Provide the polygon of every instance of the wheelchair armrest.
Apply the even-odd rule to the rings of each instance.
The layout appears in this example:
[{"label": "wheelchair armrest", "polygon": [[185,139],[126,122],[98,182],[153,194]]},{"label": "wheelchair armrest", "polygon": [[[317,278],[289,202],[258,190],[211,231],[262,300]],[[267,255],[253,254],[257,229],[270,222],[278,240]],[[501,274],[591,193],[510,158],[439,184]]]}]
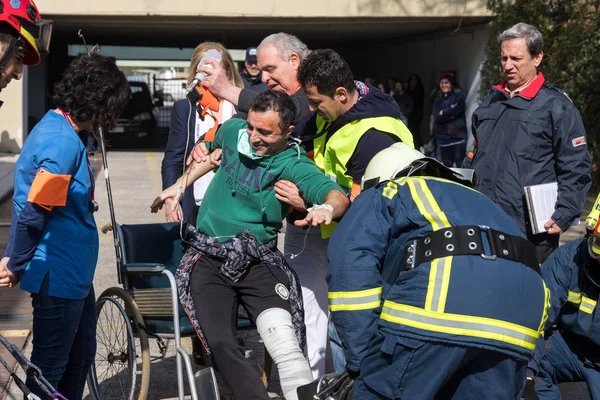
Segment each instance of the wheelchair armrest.
[{"label": "wheelchair armrest", "polygon": [[160,275],[166,268],[165,264],[157,263],[128,263],[121,267],[123,272],[127,275]]}]

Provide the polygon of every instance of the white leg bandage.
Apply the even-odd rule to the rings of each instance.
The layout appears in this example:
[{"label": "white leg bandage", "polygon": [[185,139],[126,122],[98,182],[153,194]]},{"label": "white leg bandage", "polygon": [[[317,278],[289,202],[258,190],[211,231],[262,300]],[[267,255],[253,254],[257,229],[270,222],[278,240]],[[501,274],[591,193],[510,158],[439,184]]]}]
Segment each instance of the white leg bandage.
[{"label": "white leg bandage", "polygon": [[266,349],[269,353],[278,369],[282,391],[286,400],[297,400],[296,388],[312,381],[312,374],[308,363],[303,354],[293,329],[291,314],[286,310],[279,308],[271,308],[262,312],[258,317],[256,321],[257,329],[264,343]]}]

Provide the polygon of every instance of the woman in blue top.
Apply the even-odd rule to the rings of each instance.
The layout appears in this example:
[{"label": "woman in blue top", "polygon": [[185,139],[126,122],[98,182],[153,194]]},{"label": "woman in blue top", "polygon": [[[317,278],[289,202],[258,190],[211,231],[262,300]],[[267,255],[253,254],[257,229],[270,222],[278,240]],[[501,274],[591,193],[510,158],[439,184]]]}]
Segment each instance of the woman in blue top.
[{"label": "woman in blue top", "polygon": [[433,110],[433,132],[440,148],[442,160],[445,166],[450,167],[460,167],[466,154],[466,148],[467,130],[465,116],[465,97],[462,91],[455,89],[455,75],[450,73],[443,73],[440,75],[439,86],[442,94],[435,99]]},{"label": "woman in blue top", "polygon": [[[95,327],[95,297],[92,283],[98,255],[98,235],[94,217],[94,179],[84,145],[78,136],[79,131],[95,132],[100,126],[106,130],[112,127],[130,98],[131,92],[125,76],[110,58],[95,53],[75,59],[65,71],[62,79],[55,87],[54,101],[57,108],[48,112],[27,137],[15,167],[12,225],[6,253],[0,264],[0,286],[12,287],[20,281],[20,288],[31,293],[33,310],[33,348],[31,361],[40,368],[45,378],[69,400],[81,400],[87,372],[94,358],[96,348]],[[29,378],[26,385],[43,400],[48,398]]]}]

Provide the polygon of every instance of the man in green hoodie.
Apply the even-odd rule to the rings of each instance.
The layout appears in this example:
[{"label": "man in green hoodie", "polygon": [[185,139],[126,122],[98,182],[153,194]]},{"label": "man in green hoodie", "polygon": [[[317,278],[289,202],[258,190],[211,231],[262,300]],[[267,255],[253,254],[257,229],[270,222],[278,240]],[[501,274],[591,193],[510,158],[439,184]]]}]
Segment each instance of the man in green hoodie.
[{"label": "man in green hoodie", "polygon": [[[295,222],[299,226],[327,224],[344,213],[349,203],[341,187],[325,176],[306,155],[303,149],[287,139],[293,130],[294,104],[286,93],[269,90],[259,95],[251,105],[247,121],[232,118],[220,128],[213,142],[207,145],[210,151],[221,150],[221,164],[209,187],[199,211],[196,226],[185,239],[189,246],[177,276],[182,300],[190,314],[190,318],[206,339],[216,364],[237,399],[269,399],[268,394],[252,366],[239,350],[235,334],[236,298],[242,302],[255,322],[267,350],[278,367],[282,390],[286,399],[296,399],[296,388],[312,381],[312,374],[302,351],[305,339],[301,291],[295,274],[276,247],[278,234],[289,207],[275,198],[274,184],[282,178],[296,184],[304,197],[313,205],[305,218]],[[167,198],[178,198],[192,182],[211,169],[210,159],[199,163],[194,161],[182,177],[155,200],[152,209],[155,213]]]}]

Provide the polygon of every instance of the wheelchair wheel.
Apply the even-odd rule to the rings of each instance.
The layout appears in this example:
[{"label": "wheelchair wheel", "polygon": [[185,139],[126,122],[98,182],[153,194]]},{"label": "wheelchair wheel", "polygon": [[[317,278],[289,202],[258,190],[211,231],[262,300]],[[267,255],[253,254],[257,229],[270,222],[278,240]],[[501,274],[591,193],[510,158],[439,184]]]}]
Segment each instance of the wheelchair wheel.
[{"label": "wheelchair wheel", "polygon": [[150,359],[148,338],[146,332],[138,327],[143,327],[143,319],[133,298],[123,288],[113,287],[103,292],[96,303],[97,326],[96,335],[97,347],[95,363],[91,367],[88,376],[88,385],[92,399],[97,400],[117,399],[128,400],[146,400],[148,392],[150,373]]}]

